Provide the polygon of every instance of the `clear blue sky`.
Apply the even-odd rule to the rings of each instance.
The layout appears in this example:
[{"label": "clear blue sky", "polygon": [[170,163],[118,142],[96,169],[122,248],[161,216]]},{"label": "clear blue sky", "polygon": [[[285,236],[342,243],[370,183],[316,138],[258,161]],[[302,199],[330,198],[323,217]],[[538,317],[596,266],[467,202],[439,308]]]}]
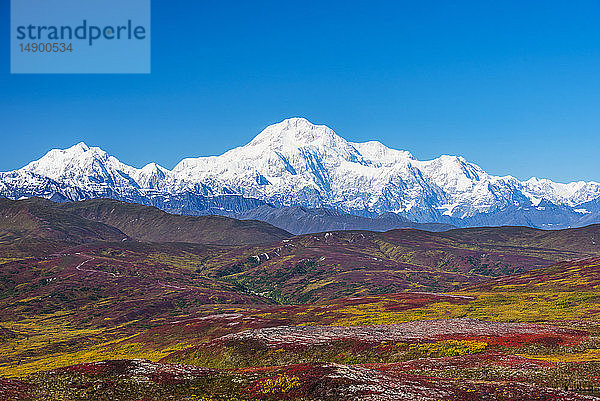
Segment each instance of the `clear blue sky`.
[{"label": "clear blue sky", "polygon": [[376,139],[393,148],[408,150],[422,160],[445,154],[460,154],[494,174],[509,174],[525,179],[533,175],[563,181],[600,179],[600,1],[584,1],[338,1],[152,1],[152,75],[9,75],[9,1],[1,0],[0,99],[0,172],[18,168],[54,147],[67,147],[81,140],[101,147],[125,162],[139,167],[153,160],[171,169],[183,157],[218,154],[247,142],[265,126],[291,116],[303,116],[316,123],[327,124],[348,140],[357,141]]}]

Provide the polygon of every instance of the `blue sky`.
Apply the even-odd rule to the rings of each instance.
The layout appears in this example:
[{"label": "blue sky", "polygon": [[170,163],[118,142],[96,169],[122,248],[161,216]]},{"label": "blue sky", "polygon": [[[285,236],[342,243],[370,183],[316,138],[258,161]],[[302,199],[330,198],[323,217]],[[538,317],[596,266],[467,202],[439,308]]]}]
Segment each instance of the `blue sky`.
[{"label": "blue sky", "polygon": [[183,157],[218,154],[246,143],[267,125],[291,116],[303,116],[315,123],[327,124],[346,139],[356,141],[376,139],[393,148],[408,150],[422,160],[445,154],[460,154],[493,174],[510,174],[522,179],[535,175],[564,182],[582,179],[600,181],[600,3],[596,1],[359,1],[152,1],[152,73],[148,75],[9,75],[9,1],[1,3],[0,100],[0,172],[18,168],[55,147],[67,147],[81,140],[100,147],[129,164],[139,167],[153,160],[171,169]]}]

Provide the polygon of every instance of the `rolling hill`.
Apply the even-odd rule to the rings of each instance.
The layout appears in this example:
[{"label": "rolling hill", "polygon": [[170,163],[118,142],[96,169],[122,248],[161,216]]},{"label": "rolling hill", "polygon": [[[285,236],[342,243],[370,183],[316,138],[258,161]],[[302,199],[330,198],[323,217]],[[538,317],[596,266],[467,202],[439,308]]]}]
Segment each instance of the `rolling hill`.
[{"label": "rolling hill", "polygon": [[567,292],[571,291],[584,293],[585,291],[596,290],[600,288],[600,258],[595,258],[583,259],[561,262],[546,268],[538,269],[525,273],[498,278],[472,287],[468,287],[469,290],[486,291],[544,292]]},{"label": "rolling hill", "polygon": [[187,216],[170,214],[153,207],[106,199],[95,199],[86,201],[57,204],[57,208],[69,213],[82,217],[88,220],[100,222],[117,228],[131,237],[140,241],[153,242],[178,242],[229,245],[266,244],[276,242],[291,236],[288,232],[260,221],[242,221],[220,216]]},{"label": "rolling hill", "polygon": [[20,201],[13,201],[5,199],[0,199],[0,234],[4,241],[12,239],[43,239],[79,243],[95,241],[120,241],[127,238],[126,234],[114,227],[103,223],[90,220],[61,209],[53,202],[39,197]]},{"label": "rolling hill", "polygon": [[204,274],[229,280],[250,291],[268,296],[283,302],[311,302],[321,299],[332,299],[345,296],[412,291],[428,291],[439,292],[456,290],[464,286],[502,276],[521,273],[549,266],[561,261],[600,256],[600,246],[594,241],[600,230],[599,225],[579,229],[552,231],[515,227],[453,230],[439,233],[410,229],[393,230],[383,233],[363,231],[341,231],[297,236],[269,246],[234,250],[206,259]]},{"label": "rolling hill", "polygon": [[180,242],[228,245],[267,244],[291,237],[289,233],[266,223],[255,221],[244,221],[218,216],[184,216],[170,214],[152,207],[105,199],[60,204],[41,198],[33,198],[28,200],[14,201],[0,198],[0,231],[4,237],[12,236],[16,238],[40,238],[80,243],[94,241],[120,241],[128,237],[145,242]]},{"label": "rolling hill", "polygon": [[401,229],[384,232],[338,231],[293,236],[265,223],[219,218],[170,215],[151,207],[101,200],[56,204],[40,198],[23,201],[2,201],[0,253],[0,399],[23,401],[57,399],[136,401],[140,399],[221,400],[364,400],[366,396],[382,401],[451,399],[469,401],[493,395],[497,401],[532,400],[597,400],[600,299],[598,292],[598,225],[554,232],[518,227],[459,229],[442,232]]}]

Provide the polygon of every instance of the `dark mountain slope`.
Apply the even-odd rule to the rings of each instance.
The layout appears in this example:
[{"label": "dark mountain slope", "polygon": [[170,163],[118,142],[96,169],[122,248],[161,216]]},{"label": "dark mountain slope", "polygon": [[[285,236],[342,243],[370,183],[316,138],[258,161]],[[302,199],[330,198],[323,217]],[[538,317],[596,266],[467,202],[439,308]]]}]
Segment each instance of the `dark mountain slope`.
[{"label": "dark mountain slope", "polygon": [[125,234],[116,228],[103,223],[89,220],[65,210],[58,208],[56,204],[48,200],[40,198],[32,198],[27,200],[15,201],[0,198],[0,237],[4,243],[14,240],[31,239],[55,240],[76,243],[82,243],[96,241],[120,241],[126,238]]},{"label": "dark mountain slope", "polygon": [[373,218],[358,216],[324,208],[308,208],[300,206],[277,208],[268,205],[264,205],[246,212],[233,215],[236,219],[247,220],[252,219],[266,222],[296,235],[329,231],[352,230],[386,231],[401,228],[416,228],[431,231],[442,231],[454,228],[455,227],[447,224],[427,223],[415,223],[402,216],[392,213],[386,213]]},{"label": "dark mountain slope", "polygon": [[141,241],[154,242],[181,242],[226,245],[253,245],[273,243],[292,236],[288,232],[260,221],[242,221],[230,218],[218,216],[187,216],[170,214],[153,207],[106,199],[96,199],[57,205],[60,209],[87,219],[107,224],[116,227],[131,237]]},{"label": "dark mountain slope", "polygon": [[584,227],[560,230],[543,230],[524,227],[495,227],[469,228],[452,230],[439,234],[440,236],[457,241],[476,244],[480,246],[510,246],[526,248],[555,249],[560,250],[600,254],[600,223]]}]

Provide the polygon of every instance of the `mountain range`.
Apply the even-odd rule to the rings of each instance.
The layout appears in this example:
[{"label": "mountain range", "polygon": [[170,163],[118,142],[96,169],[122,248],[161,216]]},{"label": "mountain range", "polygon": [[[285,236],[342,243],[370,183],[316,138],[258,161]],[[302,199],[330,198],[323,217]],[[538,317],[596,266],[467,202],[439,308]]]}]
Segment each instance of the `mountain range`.
[{"label": "mountain range", "polygon": [[[511,176],[494,176],[459,156],[444,156],[428,161],[417,160],[410,152],[391,149],[376,141],[357,143],[347,141],[326,126],[313,124],[303,118],[290,118],[266,128],[247,144],[216,156],[183,159],[171,171],[152,162],[140,169],[127,165],[97,147],[89,147],[83,142],[64,150],[56,149],[18,170],[0,173],[0,197],[18,199],[38,196],[61,202],[100,198],[108,198],[154,206],[172,213],[197,215],[216,214],[242,218],[270,215],[271,223],[282,228],[272,215],[286,215],[276,209],[302,207],[308,210],[327,209],[332,213],[339,213],[351,220],[356,216],[372,219],[391,213],[415,223],[439,223],[461,227],[478,226],[519,225],[548,229],[582,226],[600,222],[600,184],[595,182],[556,183],[546,179],[532,178],[523,182]],[[290,229],[296,232],[311,232],[304,229]],[[375,228],[369,225],[357,228]]]}]

